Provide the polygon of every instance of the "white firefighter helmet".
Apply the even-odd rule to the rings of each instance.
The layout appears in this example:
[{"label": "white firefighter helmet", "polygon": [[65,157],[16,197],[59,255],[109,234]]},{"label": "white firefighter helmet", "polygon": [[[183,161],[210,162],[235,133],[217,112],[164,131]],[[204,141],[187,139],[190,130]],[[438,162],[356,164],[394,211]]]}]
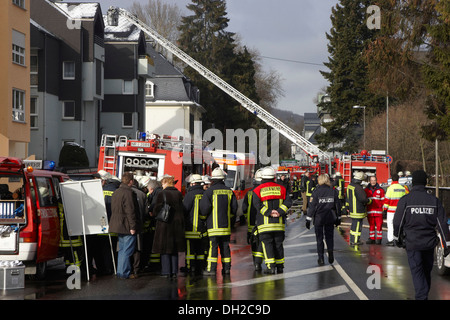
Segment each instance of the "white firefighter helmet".
[{"label": "white firefighter helmet", "polygon": [[262,179],[262,174],[261,176],[262,169],[258,169],[255,173],[255,177],[254,175],[255,181],[260,182]]},{"label": "white firefighter helmet", "polygon": [[261,170],[261,178],[266,180],[270,180],[275,178],[276,173],[274,169],[271,167],[266,167]]},{"label": "white firefighter helmet", "polygon": [[203,182],[202,177],[201,175],[197,174],[192,174],[190,177],[190,178],[189,182],[192,183],[199,183]]},{"label": "white firefighter helmet", "polygon": [[219,180],[224,179],[226,174],[225,173],[221,168],[217,168],[213,170],[211,179],[215,180]]},{"label": "white firefighter helmet", "polygon": [[358,180],[362,180],[361,181],[365,179],[365,175],[364,172],[360,171],[359,171],[354,175],[354,179]]}]

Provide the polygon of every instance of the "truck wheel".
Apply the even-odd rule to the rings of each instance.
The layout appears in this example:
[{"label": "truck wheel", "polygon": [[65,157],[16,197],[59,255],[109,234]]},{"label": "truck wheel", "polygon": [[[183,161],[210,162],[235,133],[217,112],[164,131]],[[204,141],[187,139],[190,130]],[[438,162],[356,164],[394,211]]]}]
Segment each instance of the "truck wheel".
[{"label": "truck wheel", "polygon": [[445,265],[444,249],[442,247],[440,243],[439,242],[435,249],[436,263],[437,267],[437,271],[439,275],[446,275],[450,274],[450,270]]}]

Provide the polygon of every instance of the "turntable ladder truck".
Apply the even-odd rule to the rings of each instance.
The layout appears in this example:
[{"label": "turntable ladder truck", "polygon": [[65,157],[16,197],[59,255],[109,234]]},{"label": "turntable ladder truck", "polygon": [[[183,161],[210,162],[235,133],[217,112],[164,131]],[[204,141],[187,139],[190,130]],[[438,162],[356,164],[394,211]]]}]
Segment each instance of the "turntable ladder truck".
[{"label": "turntable ladder truck", "polygon": [[316,158],[320,161],[327,162],[331,171],[331,157],[326,153],[314,145],[298,133],[287,126],[281,121],[268,112],[263,108],[237,90],[183,51],[171,42],[163,37],[158,33],[135,16],[126,10],[111,6],[108,11],[107,16],[108,25],[117,26],[119,21],[119,16],[125,18],[130,22],[140,29],[160,45],[195,70],[205,78],[238,102],[246,109],[258,117],[268,125],[276,130],[294,144],[303,150],[312,160]]}]

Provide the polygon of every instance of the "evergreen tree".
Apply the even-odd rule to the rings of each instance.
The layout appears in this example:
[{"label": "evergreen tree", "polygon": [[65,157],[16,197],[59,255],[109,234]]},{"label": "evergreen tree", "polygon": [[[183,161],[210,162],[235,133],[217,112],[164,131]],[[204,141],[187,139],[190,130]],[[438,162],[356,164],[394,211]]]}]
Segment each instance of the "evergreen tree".
[{"label": "evergreen tree", "polygon": [[425,64],[423,68],[425,84],[430,91],[427,101],[426,113],[429,119],[435,120],[432,124],[423,126],[424,137],[430,140],[446,140],[450,135],[450,2],[446,1],[441,1],[436,4],[436,9],[438,14],[437,21],[428,27],[431,50],[429,57],[429,62]]},{"label": "evergreen tree", "polygon": [[[189,55],[249,98],[258,103],[254,79],[255,67],[251,56],[246,49],[241,52],[236,52],[236,46],[234,38],[235,34],[226,30],[229,20],[226,16],[226,2],[222,0],[193,0],[187,7],[193,14],[182,18],[181,33],[179,40],[180,47]],[[201,95],[201,103],[207,111],[205,117],[206,127],[213,125],[224,132],[228,128],[241,128],[245,130],[260,122],[253,116],[249,117],[248,111],[244,110],[236,101],[188,66],[184,71],[200,89]]]},{"label": "evergreen tree", "polygon": [[338,4],[333,8],[331,17],[332,27],[329,33],[325,34],[328,40],[329,61],[325,65],[330,71],[320,71],[329,84],[326,90],[332,102],[321,103],[320,106],[330,113],[334,121],[324,124],[327,132],[318,135],[317,139],[322,148],[327,148],[331,145],[342,145],[334,150],[353,152],[358,150],[358,142],[362,135],[363,113],[361,109],[353,109],[354,105],[366,106],[366,116],[377,113],[385,106],[384,99],[369,92],[368,87],[367,64],[364,58],[363,53],[370,40],[374,37],[376,30],[370,30],[366,24],[366,9],[373,1],[365,0],[340,0]]}]

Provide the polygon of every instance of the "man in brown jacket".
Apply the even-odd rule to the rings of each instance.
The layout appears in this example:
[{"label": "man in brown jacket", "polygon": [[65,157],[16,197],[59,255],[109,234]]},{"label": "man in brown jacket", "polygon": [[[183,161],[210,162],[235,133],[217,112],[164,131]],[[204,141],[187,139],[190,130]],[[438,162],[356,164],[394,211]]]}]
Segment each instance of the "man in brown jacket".
[{"label": "man in brown jacket", "polygon": [[136,206],[135,196],[131,188],[133,181],[133,174],[128,172],[123,174],[120,187],[113,193],[111,205],[112,211],[111,220],[109,224],[109,231],[118,234],[119,249],[118,254],[117,277],[125,279],[129,278],[132,270],[130,258],[133,254],[135,250],[136,240],[136,235],[138,231],[138,223],[135,210]]}]

